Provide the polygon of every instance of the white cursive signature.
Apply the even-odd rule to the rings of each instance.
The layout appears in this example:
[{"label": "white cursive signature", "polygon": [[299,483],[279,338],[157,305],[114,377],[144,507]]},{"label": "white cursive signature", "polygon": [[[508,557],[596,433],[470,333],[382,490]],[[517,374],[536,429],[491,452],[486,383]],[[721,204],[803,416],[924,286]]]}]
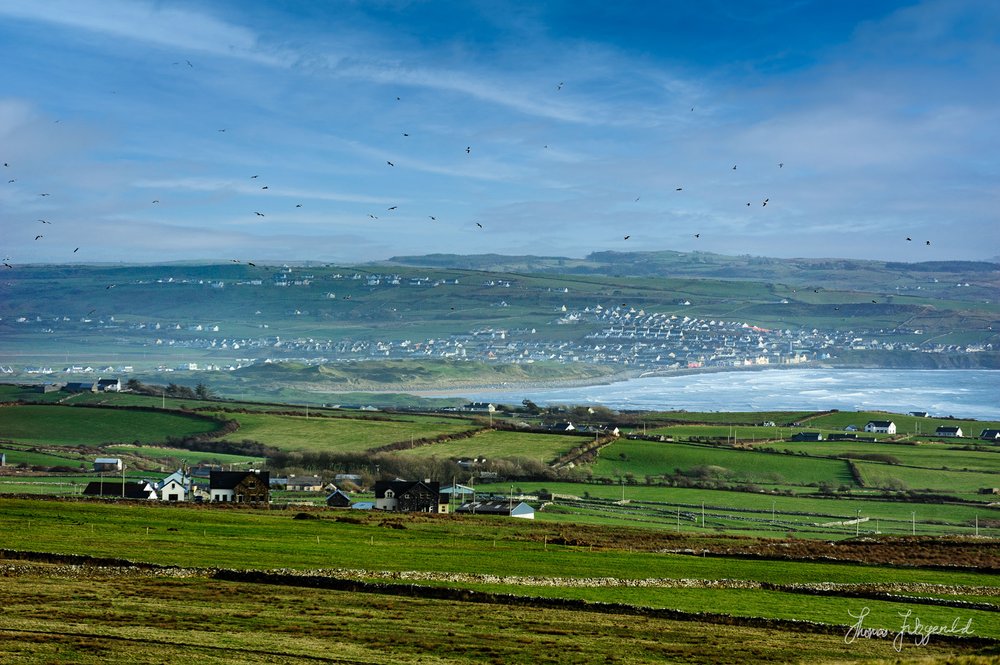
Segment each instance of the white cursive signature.
[{"label": "white cursive signature", "polygon": [[961,618],[955,618],[951,624],[936,625],[932,624],[925,624],[917,617],[912,617],[912,609],[898,614],[902,617],[902,624],[899,630],[894,633],[886,628],[877,628],[864,626],[864,620],[870,613],[869,607],[864,607],[860,612],[856,614],[848,609],[848,614],[857,621],[849,627],[844,639],[846,644],[852,644],[856,639],[887,638],[893,636],[893,647],[897,652],[901,651],[907,634],[913,636],[913,643],[918,646],[925,646],[929,642],[931,635],[973,635],[971,617],[963,624]]}]

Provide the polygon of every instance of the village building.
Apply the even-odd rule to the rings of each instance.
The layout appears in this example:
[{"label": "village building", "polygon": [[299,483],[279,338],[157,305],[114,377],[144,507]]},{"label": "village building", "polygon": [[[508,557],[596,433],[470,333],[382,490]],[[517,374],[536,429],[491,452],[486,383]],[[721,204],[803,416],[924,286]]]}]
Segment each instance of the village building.
[{"label": "village building", "polygon": [[963,434],[961,427],[957,426],[939,426],[935,432],[935,436],[962,438]]}]

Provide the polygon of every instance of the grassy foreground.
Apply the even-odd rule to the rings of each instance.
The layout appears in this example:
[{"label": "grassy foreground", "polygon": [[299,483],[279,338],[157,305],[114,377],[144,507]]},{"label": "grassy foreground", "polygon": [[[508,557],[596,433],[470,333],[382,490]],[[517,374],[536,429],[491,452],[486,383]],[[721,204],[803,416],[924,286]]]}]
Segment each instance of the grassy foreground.
[{"label": "grassy foreground", "polygon": [[[309,512],[1,498],[0,527],[7,559],[0,558],[0,662],[169,662],[177,658],[214,662],[482,663],[847,662],[909,661],[986,663],[1000,654],[1000,584],[995,573],[1000,561],[991,542],[941,541],[966,568],[953,570],[829,561],[836,549],[815,560],[721,556],[726,549],[752,544],[751,539],[653,534],[645,530],[572,526],[484,517],[361,514],[356,511],[313,510]],[[851,614],[870,609],[867,626],[898,632],[902,611],[936,626],[972,620],[970,639],[934,637],[921,646],[909,639],[897,653],[890,637],[844,641]],[[61,556],[15,555],[13,551],[118,558],[70,566]],[[359,581],[360,588],[323,587],[324,579]],[[121,561],[183,567],[160,572]],[[221,567],[244,577],[224,580],[211,572]],[[666,552],[704,550],[708,557]],[[885,548],[911,547],[886,541]]]}]

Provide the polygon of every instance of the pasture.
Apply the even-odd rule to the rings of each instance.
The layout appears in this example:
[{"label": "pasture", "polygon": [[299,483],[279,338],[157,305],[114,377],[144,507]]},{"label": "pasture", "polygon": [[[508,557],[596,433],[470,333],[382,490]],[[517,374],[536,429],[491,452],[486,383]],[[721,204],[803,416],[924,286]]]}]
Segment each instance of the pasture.
[{"label": "pasture", "polygon": [[[995,620],[1000,590],[996,575],[971,568],[948,570],[831,560],[842,554],[819,545],[803,551],[800,543],[708,536],[675,536],[626,527],[587,527],[486,517],[362,514],[355,511],[313,510],[308,520],[291,510],[253,510],[221,507],[0,498],[0,523],[7,551],[100,556],[181,567],[176,574],[130,568],[71,567],[34,553],[22,561],[0,559],[9,584],[0,583],[0,654],[5,660],[99,662],[133,649],[131,659],[156,647],[156,656],[198,654],[200,658],[267,662],[345,658],[387,663],[427,657],[457,662],[482,662],[484,637],[495,662],[655,661],[701,655],[716,662],[841,662],[899,657],[889,638],[844,643],[852,613],[868,606],[870,627],[898,629],[900,611],[937,625],[971,621],[970,640],[935,638],[921,648],[907,642],[903,656],[1000,655],[1000,625]],[[950,541],[956,553],[985,567],[998,565],[996,550],[985,543]],[[753,554],[754,547],[779,548],[785,542],[796,555],[779,563]],[[882,543],[887,555],[934,545],[889,541]],[[267,584],[254,584],[245,572],[274,575]],[[359,586],[354,592],[338,591],[346,581]],[[498,620],[518,624],[495,632]],[[719,556],[744,547],[746,555]],[[694,549],[704,556],[669,553]],[[969,599],[982,604],[975,607],[958,606]]]},{"label": "pasture", "polygon": [[139,411],[124,409],[81,408],[68,406],[28,404],[24,405],[0,407],[0,436],[16,442],[68,446],[98,446],[111,442],[131,442],[156,443],[166,441],[168,437],[183,437],[210,433],[219,429],[222,423],[209,417],[172,411],[168,412]]},{"label": "pasture", "polygon": [[595,476],[620,477],[630,474],[641,479],[647,476],[657,477],[673,474],[677,469],[694,477],[718,478],[733,482],[772,485],[791,485],[804,486],[824,482],[838,486],[842,484],[856,487],[847,463],[841,460],[816,459],[686,443],[619,439],[602,450],[592,469]]},{"label": "pasture", "polygon": [[452,418],[429,416],[388,416],[368,417],[362,414],[351,417],[333,417],[297,415],[280,415],[264,413],[227,413],[224,417],[236,420],[241,426],[235,433],[225,436],[221,440],[234,441],[252,440],[283,450],[305,452],[360,452],[399,442],[467,432],[478,428],[470,421]]},{"label": "pasture", "polygon": [[488,459],[509,458],[530,458],[547,464],[572,448],[590,440],[589,437],[566,435],[493,430],[483,430],[468,438],[458,439],[419,447],[405,451],[404,455],[419,457],[455,458],[484,457]]}]

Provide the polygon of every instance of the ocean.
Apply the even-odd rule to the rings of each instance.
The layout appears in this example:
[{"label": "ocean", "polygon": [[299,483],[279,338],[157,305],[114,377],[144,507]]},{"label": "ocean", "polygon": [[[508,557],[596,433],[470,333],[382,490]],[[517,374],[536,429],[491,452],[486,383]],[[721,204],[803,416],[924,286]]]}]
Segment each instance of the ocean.
[{"label": "ocean", "polygon": [[457,390],[452,393],[476,401],[515,405],[527,398],[541,405],[564,404],[599,405],[618,410],[756,411],[795,410],[887,411],[897,413],[926,410],[931,416],[1000,421],[1000,370],[800,369],[768,369],[755,371],[714,372],[638,378],[609,384],[534,390],[490,390],[472,393]]}]

